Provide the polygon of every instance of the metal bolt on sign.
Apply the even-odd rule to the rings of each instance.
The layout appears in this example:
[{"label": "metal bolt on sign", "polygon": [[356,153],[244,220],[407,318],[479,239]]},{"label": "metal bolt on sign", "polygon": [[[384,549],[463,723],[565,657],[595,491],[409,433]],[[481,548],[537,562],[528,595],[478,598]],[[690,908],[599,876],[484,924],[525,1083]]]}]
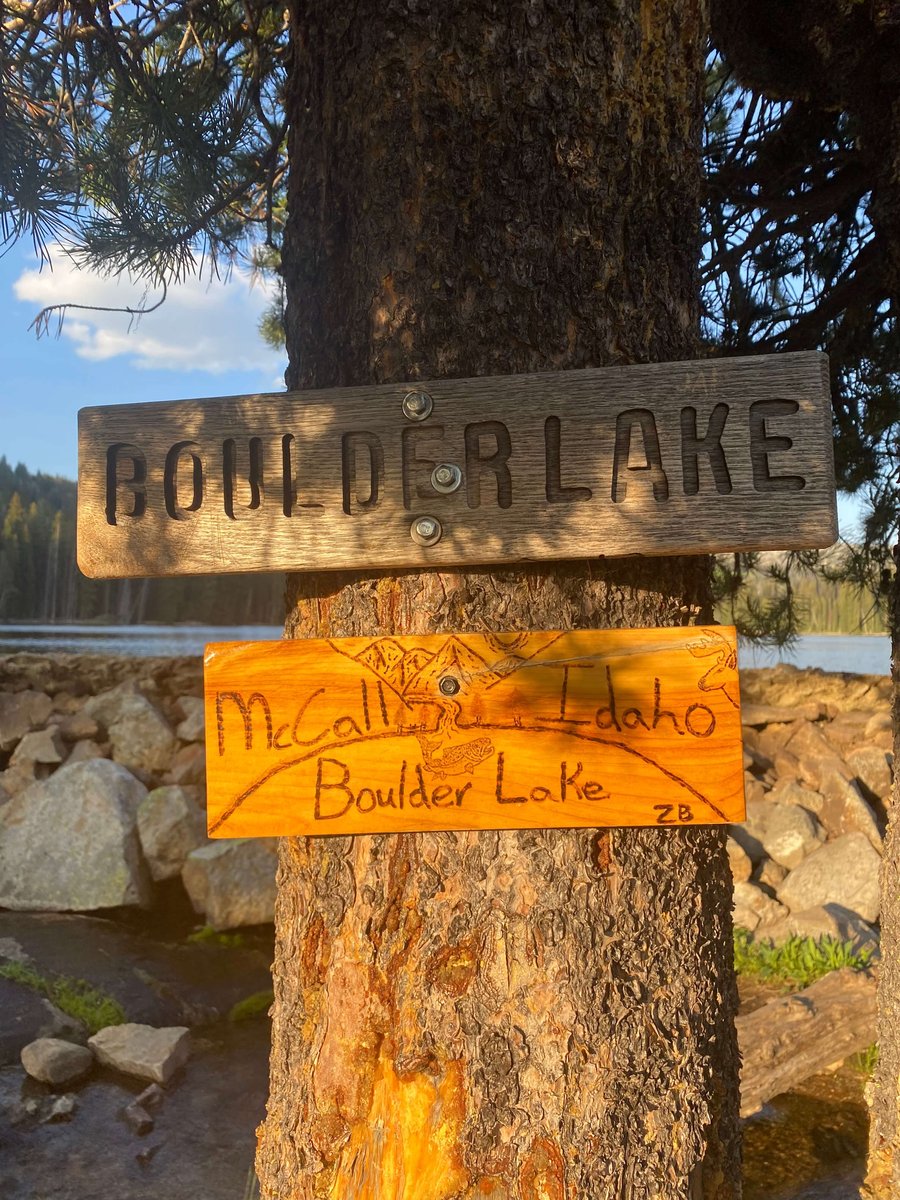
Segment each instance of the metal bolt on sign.
[{"label": "metal bolt on sign", "polygon": [[457,490],[461,485],[463,476],[461,470],[456,464],[448,463],[441,463],[434,468],[431,475],[431,483],[434,490],[438,492],[448,494]]},{"label": "metal bolt on sign", "polygon": [[410,391],[404,397],[401,405],[403,414],[410,420],[422,421],[432,414],[434,405],[432,397],[425,391]]},{"label": "metal bolt on sign", "polygon": [[441,539],[443,531],[441,523],[437,518],[430,516],[420,516],[413,521],[410,528],[410,535],[413,541],[422,546],[433,546]]},{"label": "metal bolt on sign", "polygon": [[445,676],[439,680],[439,689],[442,694],[446,696],[452,696],[457,694],[460,690],[461,686],[459,680],[451,676]]}]

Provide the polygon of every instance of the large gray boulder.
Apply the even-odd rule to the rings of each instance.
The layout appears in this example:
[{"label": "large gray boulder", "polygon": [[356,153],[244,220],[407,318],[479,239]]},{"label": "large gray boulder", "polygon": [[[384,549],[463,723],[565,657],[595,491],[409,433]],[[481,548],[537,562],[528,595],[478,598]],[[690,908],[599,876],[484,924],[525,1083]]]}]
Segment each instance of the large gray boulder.
[{"label": "large gray boulder", "polygon": [[182,872],[182,880],[196,912],[205,914],[206,921],[217,930],[273,922],[276,891],[277,839],[226,840],[216,841],[189,853]]},{"label": "large gray boulder", "polygon": [[162,772],[169,768],[177,748],[177,740],[164,715],[140,692],[121,686],[91,699],[86,703],[84,711],[106,728],[113,760],[140,772]]},{"label": "large gray boulder", "polygon": [[836,904],[857,913],[867,922],[877,921],[880,910],[879,873],[881,858],[864,834],[854,831],[822,846],[791,871],[778,890],[778,899],[794,913],[819,906]]},{"label": "large gray boulder", "polygon": [[124,767],[101,758],[60,768],[50,779],[35,783],[0,809],[0,906],[18,910],[81,911],[127,905],[149,905],[152,885],[138,839],[136,813],[146,794],[146,788]]},{"label": "large gray boulder", "polygon": [[152,790],[141,802],[137,811],[138,830],[142,848],[153,878],[158,881],[174,877],[180,873],[188,854],[206,842],[206,818],[189,790],[179,786],[166,786]]},{"label": "large gray boulder", "polygon": [[191,1048],[190,1032],[187,1027],[175,1027],[157,1028],[142,1024],[128,1023],[104,1028],[88,1040],[88,1045],[100,1063],[127,1074],[165,1085],[189,1057]]}]

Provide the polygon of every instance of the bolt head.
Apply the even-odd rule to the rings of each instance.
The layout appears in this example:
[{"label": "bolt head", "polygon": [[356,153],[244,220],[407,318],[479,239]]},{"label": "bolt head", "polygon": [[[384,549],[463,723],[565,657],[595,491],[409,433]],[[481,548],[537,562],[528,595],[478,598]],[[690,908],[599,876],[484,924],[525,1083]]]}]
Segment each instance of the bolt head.
[{"label": "bolt head", "polygon": [[439,680],[439,689],[442,694],[448,696],[456,695],[460,690],[460,683],[455,677],[449,676],[445,676]]},{"label": "bolt head", "polygon": [[431,476],[431,483],[434,490],[446,494],[452,493],[460,487],[463,477],[461,469],[455,463],[441,463],[434,467]]},{"label": "bolt head", "polygon": [[412,521],[410,528],[410,535],[413,541],[420,545],[431,546],[440,541],[443,533],[441,522],[433,516],[423,515]]},{"label": "bolt head", "polygon": [[403,413],[408,419],[418,421],[425,420],[431,413],[433,409],[433,401],[430,395],[423,391],[410,391],[404,397],[401,405]]}]

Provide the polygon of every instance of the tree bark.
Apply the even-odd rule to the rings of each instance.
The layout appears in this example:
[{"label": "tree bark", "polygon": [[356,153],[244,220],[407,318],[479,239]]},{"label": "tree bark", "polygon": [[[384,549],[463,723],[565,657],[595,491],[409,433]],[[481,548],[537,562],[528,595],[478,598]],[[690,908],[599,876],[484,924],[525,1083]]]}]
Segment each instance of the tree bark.
[{"label": "tree bark", "polygon": [[895,564],[890,597],[890,626],[892,638],[892,701],[894,764],[893,791],[884,843],[880,880],[881,904],[881,954],[877,1002],[878,1009],[877,1028],[878,1062],[872,1079],[869,1150],[865,1194],[877,1200],[890,1200],[900,1194],[900,770],[896,767],[900,759],[900,548],[898,544],[893,551]]},{"label": "tree bark", "polygon": [[[738,1197],[738,1086],[729,873],[721,829],[467,833],[283,840],[279,880],[270,1102],[257,1157],[263,1197],[281,1200],[320,1197],[408,1200]],[[705,17],[702,2],[482,0],[464,5],[388,0],[343,5],[297,1],[294,7],[290,212],[284,250],[290,388],[319,387],[677,359],[697,353],[698,156]],[[288,584],[287,633],[300,637],[688,624],[709,617],[706,559],[588,560],[528,568],[292,577]]]}]

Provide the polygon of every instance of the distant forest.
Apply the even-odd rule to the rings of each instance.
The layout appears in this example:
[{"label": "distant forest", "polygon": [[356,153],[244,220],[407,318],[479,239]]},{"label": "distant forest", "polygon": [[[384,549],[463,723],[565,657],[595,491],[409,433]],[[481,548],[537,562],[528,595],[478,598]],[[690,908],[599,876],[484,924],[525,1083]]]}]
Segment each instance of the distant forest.
[{"label": "distant forest", "polygon": [[128,624],[151,622],[173,624],[188,621],[214,625],[251,624],[282,624],[284,616],[284,576],[280,574],[231,575],[140,580],[89,580],[77,568],[75,554],[76,483],[59,477],[31,473],[21,464],[13,468],[0,456],[0,621],[76,622],[87,621]]},{"label": "distant forest", "polygon": [[[213,625],[281,624],[283,620],[283,574],[260,574],[101,581],[86,579],[77,568],[75,557],[75,482],[41,473],[33,475],[21,464],[13,468],[0,456],[0,621],[137,623],[152,622],[171,624],[190,621]],[[805,632],[883,633],[883,620],[872,609],[871,601],[848,586],[808,575],[798,578],[793,589],[804,615]],[[764,578],[755,585],[758,595],[765,599],[771,590]],[[718,614],[722,621],[729,620],[724,604]]]}]

